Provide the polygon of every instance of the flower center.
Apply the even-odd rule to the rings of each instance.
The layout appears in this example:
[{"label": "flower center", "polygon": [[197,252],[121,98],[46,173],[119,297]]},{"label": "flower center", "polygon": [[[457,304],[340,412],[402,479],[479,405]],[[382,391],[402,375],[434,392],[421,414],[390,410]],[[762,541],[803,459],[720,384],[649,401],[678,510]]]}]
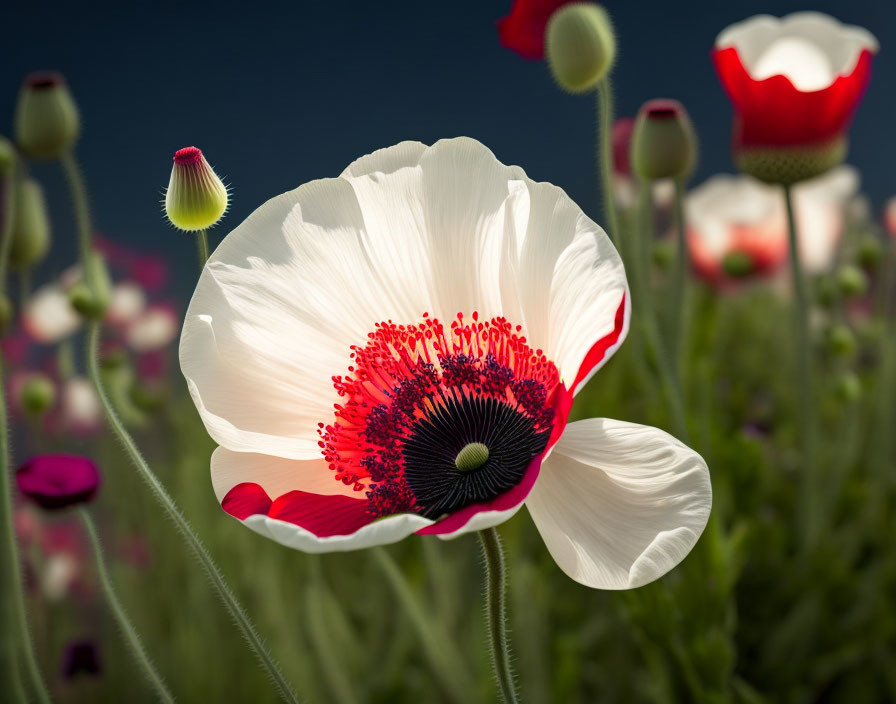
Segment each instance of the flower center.
[{"label": "flower center", "polygon": [[484,444],[477,442],[473,442],[464,446],[455,459],[455,464],[458,470],[462,472],[469,471],[474,471],[484,465],[489,460],[489,450]]},{"label": "flower center", "polygon": [[557,367],[539,350],[531,350],[521,332],[502,317],[480,322],[476,312],[468,323],[460,313],[448,328],[425,313],[420,323],[401,326],[390,321],[378,324],[363,347],[353,346],[348,374],[332,379],[342,401],[335,405],[335,418],[330,425],[319,424],[320,447],[337,479],[367,493],[369,513],[377,517],[408,511],[436,519],[475,503],[488,502],[519,484],[534,460],[544,451],[554,423],[554,411],[549,402],[560,383]]}]

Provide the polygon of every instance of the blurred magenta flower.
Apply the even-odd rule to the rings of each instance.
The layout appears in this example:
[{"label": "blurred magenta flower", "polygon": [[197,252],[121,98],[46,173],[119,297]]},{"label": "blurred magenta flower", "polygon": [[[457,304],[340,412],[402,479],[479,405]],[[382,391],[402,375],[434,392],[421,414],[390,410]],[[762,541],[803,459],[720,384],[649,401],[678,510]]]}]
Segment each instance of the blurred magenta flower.
[{"label": "blurred magenta flower", "polygon": [[574,0],[514,0],[510,14],[498,21],[499,39],[501,44],[506,47],[512,49],[525,58],[536,60],[542,59],[544,55],[545,33],[548,22],[554,11]]},{"label": "blurred magenta flower", "polygon": [[98,647],[95,641],[90,639],[80,639],[69,642],[64,649],[61,669],[64,679],[72,679],[79,675],[83,674],[95,676],[101,673],[102,667]]},{"label": "blurred magenta flower", "polygon": [[866,29],[844,25],[829,16],[815,12],[798,12],[780,19],[766,15],[758,15],[728,27],[717,37],[713,57],[718,75],[735,109],[733,149],[739,169],[770,182],[790,183],[820,174],[843,160],[846,152],[847,130],[870,79],[872,58],[878,50],[878,41]]},{"label": "blurred magenta flower", "polygon": [[631,588],[657,579],[685,557],[703,530],[712,503],[709,476],[703,458],[661,430],[602,418],[566,424],[573,397],[621,345],[629,326],[629,293],[622,262],[606,235],[558,187],[530,180],[520,168],[504,166],[480,143],[462,137],[428,146],[409,141],[356,160],[339,178],[316,181],[268,201],[223,241],[204,269],[186,317],[180,348],[181,366],[202,419],[219,446],[212,459],[212,483],[223,508],[256,531],[284,545],[310,552],[350,550],[395,542],[415,532],[449,538],[498,525],[525,504],[556,561],[574,580],[598,588]]},{"label": "blurred magenta flower", "polygon": [[[785,206],[777,189],[745,175],[733,176],[724,174],[714,176],[689,193],[687,199],[688,244],[695,272],[712,283],[725,283],[737,278],[772,274],[787,262],[788,254],[788,236]],[[831,267],[844,226],[846,205],[858,190],[859,180],[857,172],[849,166],[841,166],[829,173],[795,186],[794,197],[801,256],[806,271],[821,272]]]},{"label": "blurred magenta flower", "polygon": [[92,460],[82,456],[62,454],[46,454],[33,457],[16,471],[16,480],[19,491],[44,509],[55,510],[92,500],[99,488],[100,475]]}]

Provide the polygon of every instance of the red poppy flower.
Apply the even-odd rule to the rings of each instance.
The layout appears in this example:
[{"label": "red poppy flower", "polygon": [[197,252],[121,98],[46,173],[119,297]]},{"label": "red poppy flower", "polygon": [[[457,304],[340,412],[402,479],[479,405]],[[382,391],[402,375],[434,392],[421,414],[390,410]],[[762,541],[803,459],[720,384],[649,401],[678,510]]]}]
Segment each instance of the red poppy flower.
[{"label": "red poppy flower", "polygon": [[812,160],[808,167],[816,173],[798,175],[796,180],[821,173],[843,159],[846,132],[870,79],[872,56],[878,49],[877,39],[863,28],[843,25],[829,16],[814,12],[799,12],[780,19],[763,14],[728,27],[717,37],[713,58],[720,79],[735,109],[734,145],[735,157],[742,169],[767,180],[777,180],[745,167],[741,162],[752,157],[780,157],[782,150],[794,151]]},{"label": "red poppy flower", "polygon": [[544,55],[544,36],[546,27],[553,12],[562,6],[567,4],[573,0],[515,0],[509,15],[498,21],[499,37],[500,43],[506,47],[512,49],[525,58],[536,60],[542,59]]},{"label": "red poppy flower", "polygon": [[44,509],[57,509],[92,500],[100,484],[100,475],[94,463],[86,457],[61,454],[48,454],[34,457],[19,468],[16,474],[17,485],[21,492]]}]

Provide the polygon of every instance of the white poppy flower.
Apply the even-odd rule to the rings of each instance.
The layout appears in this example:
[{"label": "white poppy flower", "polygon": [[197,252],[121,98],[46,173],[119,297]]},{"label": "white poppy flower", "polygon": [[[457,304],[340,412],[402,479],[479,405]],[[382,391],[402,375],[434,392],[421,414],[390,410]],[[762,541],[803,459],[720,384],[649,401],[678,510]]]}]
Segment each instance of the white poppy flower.
[{"label": "white poppy flower", "polygon": [[92,383],[84,377],[72,377],[62,382],[61,403],[62,421],[65,427],[72,432],[85,434],[93,432],[101,427],[103,423],[103,411],[100,400]]},{"label": "white poppy flower", "polygon": [[23,312],[23,325],[26,332],[34,339],[41,343],[52,344],[60,341],[75,333],[81,327],[82,319],[71,305],[65,289],[56,282],[39,287],[26,302]]},{"label": "white poppy flower", "polygon": [[701,456],[655,428],[602,419],[566,423],[573,397],[621,344],[629,327],[629,294],[622,263],[606,235],[558,187],[530,180],[520,168],[504,166],[480,143],[462,137],[428,146],[408,141],[357,160],[337,178],[315,181],[266,202],[222,242],[205,267],[186,316],[180,347],[180,364],[204,423],[219,446],[212,458],[212,484],[224,508],[248,527],[284,545],[310,552],[342,551],[395,542],[415,532],[448,538],[500,524],[526,504],[553,557],[573,579],[593,587],[620,590],[655,580],[684,558],[704,528],[711,507],[710,475]]}]

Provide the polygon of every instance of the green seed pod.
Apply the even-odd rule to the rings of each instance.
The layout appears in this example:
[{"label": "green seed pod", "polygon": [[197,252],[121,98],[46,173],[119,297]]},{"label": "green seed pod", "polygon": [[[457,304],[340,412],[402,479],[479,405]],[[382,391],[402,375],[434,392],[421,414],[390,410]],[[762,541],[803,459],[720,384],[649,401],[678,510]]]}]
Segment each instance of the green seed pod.
[{"label": "green seed pod", "polygon": [[637,116],[631,142],[631,162],[635,172],[641,180],[670,179],[683,179],[691,174],[696,164],[697,142],[695,131],[686,110],[677,100],[658,99],[649,101],[643,105]]},{"label": "green seed pod", "polygon": [[868,290],[868,279],[866,274],[860,269],[853,265],[843,265],[836,273],[836,279],[838,287],[843,296],[848,298],[861,296]]},{"label": "green seed pod", "polygon": [[830,354],[836,357],[845,358],[850,358],[855,354],[857,347],[856,337],[848,326],[841,324],[836,324],[827,329],[825,336],[825,345]]},{"label": "green seed pod", "polygon": [[884,254],[884,249],[878,237],[872,234],[867,234],[861,238],[858,248],[857,255],[858,262],[863,269],[870,271],[876,270],[882,261]]},{"label": "green seed pod", "polygon": [[80,132],[80,119],[77,107],[65,81],[61,74],[50,72],[41,72],[28,75],[20,91],[14,117],[16,141],[20,150],[28,157],[39,159],[57,159],[74,144]]},{"label": "green seed pod", "polygon": [[20,400],[22,408],[30,415],[38,416],[42,415],[54,405],[56,397],[55,386],[50,378],[43,374],[34,374],[27,379],[21,390]]},{"label": "green seed pod", "polygon": [[545,53],[554,78],[562,88],[572,93],[581,93],[593,90],[612,68],[616,53],[616,41],[611,21],[606,11],[602,6],[590,3],[572,3],[559,8],[550,16],[545,35]]},{"label": "green seed pod", "polygon": [[93,251],[88,258],[86,271],[82,272],[81,279],[69,290],[69,299],[73,308],[86,319],[93,320],[99,320],[104,316],[109,304],[111,293],[111,281],[103,257],[99,252]]},{"label": "green seed pod", "polygon": [[170,222],[179,229],[186,231],[197,231],[209,228],[216,224],[226,212],[228,205],[228,190],[208,163],[200,150],[195,147],[187,147],[176,152],[165,200],[165,212]]},{"label": "green seed pod", "polygon": [[755,270],[755,262],[752,256],[744,252],[737,251],[733,251],[724,255],[721,263],[723,271],[730,277],[735,278],[740,278],[748,276]]},{"label": "green seed pod", "polygon": [[44,258],[50,248],[50,223],[43,191],[37,182],[29,178],[24,178],[13,183],[12,192],[14,200],[12,232],[9,250],[9,265],[11,269],[20,271],[30,269]]}]

